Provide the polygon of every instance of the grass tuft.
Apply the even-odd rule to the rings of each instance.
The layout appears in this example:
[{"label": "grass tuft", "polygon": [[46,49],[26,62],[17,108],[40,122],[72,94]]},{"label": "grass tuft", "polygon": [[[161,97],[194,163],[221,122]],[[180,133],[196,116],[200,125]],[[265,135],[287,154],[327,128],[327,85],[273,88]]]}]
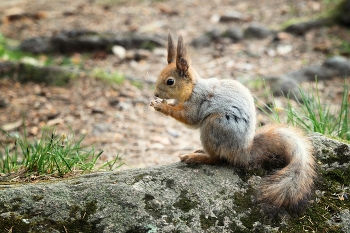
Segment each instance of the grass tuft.
[{"label": "grass tuft", "polygon": [[124,75],[122,73],[118,72],[113,72],[113,73],[100,68],[95,68],[93,71],[93,76],[98,79],[106,82],[107,83],[114,84],[112,83],[118,84],[122,84],[125,79]]},{"label": "grass tuft", "polygon": [[28,175],[34,174],[39,176],[44,175],[51,175],[62,176],[71,173],[86,173],[95,170],[112,170],[118,168],[123,164],[118,156],[113,160],[105,163],[98,168],[95,167],[95,166],[103,151],[96,153],[94,149],[90,147],[83,147],[81,144],[84,138],[84,136],[77,140],[75,140],[74,136],[68,140],[66,134],[57,135],[54,131],[44,130],[41,136],[41,139],[35,139],[32,143],[28,140],[26,131],[24,129],[24,137],[13,136],[2,130],[0,131],[6,135],[9,143],[4,144],[0,150],[0,172],[6,174],[19,172]]},{"label": "grass tuft", "polygon": [[308,132],[317,132],[339,138],[345,140],[350,141],[350,96],[349,87],[344,79],[343,92],[341,102],[337,109],[334,109],[334,103],[328,102],[322,103],[321,96],[318,87],[318,83],[316,80],[315,88],[309,87],[306,91],[299,87],[300,100],[297,99],[296,103],[291,101],[289,97],[287,97],[287,103],[285,108],[277,107],[274,99],[271,105],[264,104],[259,106],[260,109],[276,122],[281,123],[286,123],[303,129]]}]

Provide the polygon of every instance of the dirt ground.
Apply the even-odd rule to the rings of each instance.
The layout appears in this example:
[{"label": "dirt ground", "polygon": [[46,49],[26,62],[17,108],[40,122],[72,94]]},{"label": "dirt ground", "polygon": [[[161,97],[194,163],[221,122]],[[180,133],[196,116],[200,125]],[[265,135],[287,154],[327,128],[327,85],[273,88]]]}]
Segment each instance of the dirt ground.
[{"label": "dirt ground", "polygon": [[[121,169],[133,167],[144,167],[171,163],[179,160],[178,155],[200,148],[199,135],[197,131],[190,129],[170,118],[156,112],[148,105],[153,98],[153,86],[158,74],[166,64],[166,48],[157,48],[146,58],[139,61],[131,60],[123,60],[110,53],[102,57],[92,54],[86,55],[74,54],[75,59],[83,59],[83,68],[98,67],[113,72],[120,71],[129,77],[120,85],[110,85],[95,79],[81,78],[72,81],[67,87],[57,87],[31,83],[22,84],[6,79],[0,79],[0,97],[7,105],[0,108],[0,126],[19,123],[25,117],[27,131],[34,137],[39,137],[41,129],[46,125],[55,126],[58,134],[74,132],[76,137],[86,134],[84,145],[93,145],[98,150],[103,150],[103,160],[109,160],[121,154],[126,163]],[[39,36],[51,36],[63,30],[82,29],[116,32],[137,32],[143,34],[158,34],[165,35],[170,32],[175,36],[181,34],[188,43],[212,29],[224,30],[233,26],[244,29],[252,22],[258,22],[272,29],[278,30],[288,19],[315,16],[324,9],[322,1],[290,0],[249,0],[243,1],[227,0],[201,1],[197,0],[189,1],[176,0],[170,1],[148,1],[78,0],[74,1],[62,0],[51,1],[39,0],[22,0],[10,1],[0,0],[0,15],[8,16],[11,12],[28,15],[12,21],[3,20],[0,26],[0,31],[4,36],[18,40]],[[264,88],[260,82],[255,82],[263,77],[277,75],[300,69],[306,65],[320,65],[332,51],[334,44],[331,35],[340,34],[345,30],[336,26],[331,28],[323,28],[311,31],[304,36],[298,37],[287,34],[279,44],[273,43],[271,37],[262,40],[246,39],[238,43],[224,42],[200,49],[190,48],[192,63],[202,77],[235,78],[249,86],[257,97],[262,97]],[[218,16],[235,11],[242,13],[245,19],[227,23],[218,22]],[[320,89],[328,94],[335,90],[333,86],[342,86],[342,80],[326,83],[320,82]],[[259,113],[258,118],[260,122],[266,123],[268,119]],[[22,130],[23,125],[15,129]]]}]

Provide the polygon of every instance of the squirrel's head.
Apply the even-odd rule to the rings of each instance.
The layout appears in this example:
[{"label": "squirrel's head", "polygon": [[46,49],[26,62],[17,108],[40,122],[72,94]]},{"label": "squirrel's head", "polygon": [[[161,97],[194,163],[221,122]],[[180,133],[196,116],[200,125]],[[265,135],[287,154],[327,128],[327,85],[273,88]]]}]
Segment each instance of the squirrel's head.
[{"label": "squirrel's head", "polygon": [[162,71],[159,75],[156,84],[154,95],[159,98],[164,99],[173,99],[177,102],[184,102],[190,98],[195,81],[197,77],[196,73],[190,66],[190,59],[187,52],[187,49],[183,42],[182,36],[179,36],[178,41],[177,48],[175,48],[171,35],[168,35],[167,60],[168,64]]}]

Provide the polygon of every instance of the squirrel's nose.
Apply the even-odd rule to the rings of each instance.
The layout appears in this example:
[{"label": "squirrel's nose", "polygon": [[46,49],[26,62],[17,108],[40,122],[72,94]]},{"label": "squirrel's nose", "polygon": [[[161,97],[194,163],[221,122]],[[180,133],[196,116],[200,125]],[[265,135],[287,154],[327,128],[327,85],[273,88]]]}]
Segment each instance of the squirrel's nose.
[{"label": "squirrel's nose", "polygon": [[159,95],[158,93],[154,93],[155,97],[157,97],[158,99]]}]

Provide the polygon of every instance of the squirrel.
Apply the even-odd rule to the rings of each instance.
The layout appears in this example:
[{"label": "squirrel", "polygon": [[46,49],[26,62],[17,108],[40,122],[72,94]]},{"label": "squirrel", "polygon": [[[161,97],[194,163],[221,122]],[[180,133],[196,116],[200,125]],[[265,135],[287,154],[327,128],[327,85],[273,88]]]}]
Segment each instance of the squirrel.
[{"label": "squirrel", "polygon": [[[177,49],[170,34],[168,36],[167,59],[168,65],[162,70],[156,81],[154,94],[156,98],[150,104],[154,109],[179,121],[193,128],[199,128],[201,141],[203,148],[192,153],[179,156],[181,161],[190,164],[216,164],[222,161],[228,161],[230,164],[248,169],[278,166],[279,170],[263,179],[257,199],[261,202],[277,208],[282,207],[297,212],[304,208],[311,194],[316,176],[314,159],[312,153],[312,144],[300,129],[280,124],[265,125],[256,131],[256,113],[254,99],[250,91],[238,81],[229,79],[218,79],[214,78],[202,79],[191,65],[191,61],[186,46],[181,35],[178,39]],[[175,103],[167,103],[170,98]]]}]

